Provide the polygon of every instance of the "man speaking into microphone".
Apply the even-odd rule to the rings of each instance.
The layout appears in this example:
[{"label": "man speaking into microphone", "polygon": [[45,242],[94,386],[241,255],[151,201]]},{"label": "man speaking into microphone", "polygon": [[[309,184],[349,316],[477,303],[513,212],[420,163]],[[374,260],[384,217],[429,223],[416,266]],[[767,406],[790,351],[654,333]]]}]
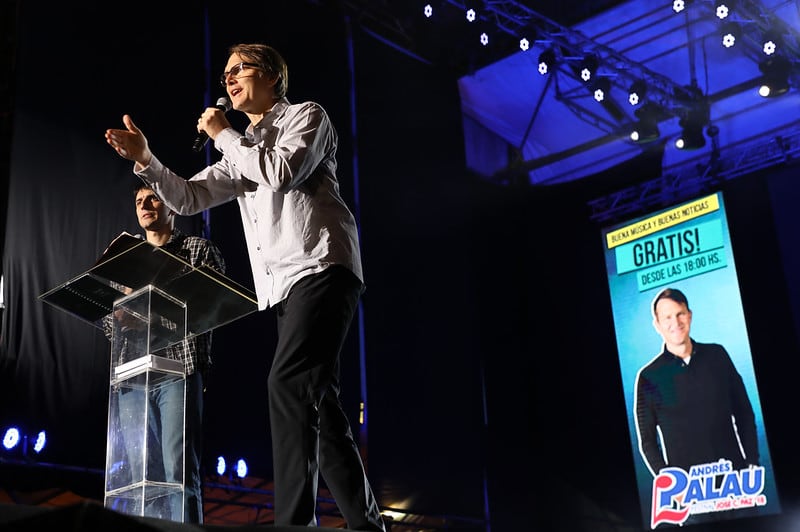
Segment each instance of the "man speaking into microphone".
[{"label": "man speaking into microphone", "polygon": [[[336,170],[337,134],[325,110],[315,102],[291,104],[286,97],[289,70],[279,52],[263,44],[238,44],[229,48],[228,62],[219,80],[227,92],[232,108],[245,114],[250,122],[243,134],[235,130],[227,120],[224,105],[205,109],[198,119],[197,130],[209,136],[222,158],[187,180],[171,171],[151,151],[145,136],[128,114],[123,116],[124,129],[107,129],[106,139],[119,155],[134,162],[134,171],[175,213],[190,215],[234,199],[238,200],[260,310],[271,309],[276,313],[278,340],[268,378],[268,403],[273,453],[275,525],[317,526],[315,508],[320,471],[350,529],[385,532],[385,526],[367,477],[349,422],[340,402],[339,354],[364,287],[357,226],[353,214],[340,196]],[[253,345],[259,345],[258,331],[253,332]]]}]

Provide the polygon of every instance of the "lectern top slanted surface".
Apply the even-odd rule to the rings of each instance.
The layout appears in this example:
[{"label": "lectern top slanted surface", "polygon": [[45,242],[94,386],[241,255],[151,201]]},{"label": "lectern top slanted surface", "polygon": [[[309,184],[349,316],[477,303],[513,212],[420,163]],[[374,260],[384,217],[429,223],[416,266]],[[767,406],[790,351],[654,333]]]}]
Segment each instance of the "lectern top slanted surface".
[{"label": "lectern top slanted surface", "polygon": [[109,246],[94,266],[85,272],[39,296],[40,299],[97,327],[101,327],[100,320],[112,311],[116,300],[126,295],[125,289],[135,290],[148,285],[156,286],[173,297],[186,303],[188,309],[187,332],[189,336],[202,333],[235,320],[257,310],[257,298],[254,292],[206,266],[195,267],[183,259],[138,237],[123,232]]}]

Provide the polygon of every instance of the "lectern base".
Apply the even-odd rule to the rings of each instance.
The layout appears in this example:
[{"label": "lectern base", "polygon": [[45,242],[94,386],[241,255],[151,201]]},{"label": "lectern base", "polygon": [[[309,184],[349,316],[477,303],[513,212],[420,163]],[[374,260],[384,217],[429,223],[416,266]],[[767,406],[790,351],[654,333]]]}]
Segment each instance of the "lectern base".
[{"label": "lectern base", "polygon": [[179,522],[183,521],[183,515],[175,515],[178,509],[182,509],[183,486],[179,484],[152,482],[143,482],[128,486],[115,492],[106,493],[104,507],[129,515],[156,518]]},{"label": "lectern base", "polygon": [[[184,505],[185,377],[183,363],[147,353],[113,367],[109,393],[108,432],[104,507],[132,516],[157,518],[184,523]],[[122,359],[113,352],[112,360]],[[115,342],[115,346],[126,345]]]}]

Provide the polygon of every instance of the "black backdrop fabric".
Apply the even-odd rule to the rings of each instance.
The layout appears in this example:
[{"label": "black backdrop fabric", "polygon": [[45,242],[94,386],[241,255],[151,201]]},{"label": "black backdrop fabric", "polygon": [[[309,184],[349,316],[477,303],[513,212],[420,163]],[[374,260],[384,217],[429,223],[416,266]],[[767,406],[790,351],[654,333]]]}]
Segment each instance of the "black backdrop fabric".
[{"label": "black backdrop fabric", "polygon": [[[107,402],[109,343],[97,328],[38,300],[38,296],[92,267],[109,242],[122,231],[139,232],[132,203],[134,182],[131,165],[109,156],[103,137],[104,128],[120,124],[121,108],[153,120],[152,103],[158,95],[142,96],[156,77],[136,74],[138,68],[158,64],[161,55],[149,41],[169,33],[172,26],[188,23],[186,15],[149,22],[151,31],[125,36],[128,47],[111,46],[130,21],[91,5],[72,6],[61,13],[39,6],[53,15],[44,18],[35,5],[25,4],[20,17],[15,116],[12,145],[7,234],[3,267],[7,296],[3,327],[3,354],[4,374],[13,376],[3,403],[10,417],[30,433],[48,429],[56,462],[103,468],[106,418],[102,406]],[[165,77],[180,76],[198,79],[189,73],[202,65],[193,52],[203,41],[199,30],[168,47],[172,52],[187,57],[169,68]],[[105,23],[86,27],[93,13],[104,16]],[[193,221],[181,220],[180,226],[195,233]]]},{"label": "black backdrop fabric", "polygon": [[[284,0],[248,5],[245,12],[215,1],[177,10],[146,1],[124,11],[103,3],[23,5],[20,22],[12,160],[3,266],[5,305],[2,330],[2,423],[17,421],[31,430],[50,429],[49,462],[98,469],[104,468],[109,345],[98,330],[36,300],[38,295],[89,268],[110,240],[122,231],[138,232],[133,210],[131,164],[118,158],[103,141],[104,129],[120,126],[122,113],[130,113],[162,160],[187,177],[204,164],[204,156],[190,151],[197,114],[219,96],[215,78],[224,65],[229,43],[257,40],[275,45],[289,61],[289,99],[320,101],[338,127],[341,190],[359,218],[367,286],[360,315],[343,354],[346,402],[354,413],[360,400],[367,400],[369,416],[365,434],[359,434],[381,504],[480,521],[488,516],[493,530],[588,530],[599,522],[622,523],[637,531],[640,517],[598,224],[590,222],[586,200],[652,174],[654,163],[645,159],[574,185],[546,189],[497,186],[466,173],[457,86],[451,73],[418,62],[352,28],[353,70],[348,59],[348,19],[316,3]],[[747,177],[726,185],[726,201],[754,348],[767,421],[782,493],[791,503],[800,485],[790,402],[785,399],[800,360],[795,339],[799,286],[795,239],[797,190],[789,169]],[[214,369],[207,396],[206,456],[245,456],[254,475],[271,475],[265,380],[275,340],[269,311],[251,315],[214,331]],[[225,256],[230,278],[251,285],[237,207],[232,203],[210,210],[210,232]],[[180,220],[184,229],[197,234],[203,224],[197,217]],[[88,494],[103,494],[99,481]]]}]

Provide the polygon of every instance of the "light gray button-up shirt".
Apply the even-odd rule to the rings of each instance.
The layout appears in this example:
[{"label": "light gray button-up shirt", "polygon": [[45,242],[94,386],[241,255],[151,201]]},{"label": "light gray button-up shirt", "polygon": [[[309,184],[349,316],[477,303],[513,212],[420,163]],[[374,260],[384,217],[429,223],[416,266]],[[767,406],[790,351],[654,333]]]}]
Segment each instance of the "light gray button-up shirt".
[{"label": "light gray button-up shirt", "polygon": [[256,126],[250,125],[243,136],[230,127],[216,137],[214,147],[223,154],[221,160],[185,180],[166,167],[154,155],[148,166],[136,172],[172,210],[181,215],[190,215],[234,199],[238,200],[260,310],[274,305],[286,297],[293,284],[300,279],[335,264],[346,266],[363,282],[358,233],[354,216],[340,196],[336,172],[337,135],[326,112],[317,103],[309,102],[291,105],[284,97]]}]

